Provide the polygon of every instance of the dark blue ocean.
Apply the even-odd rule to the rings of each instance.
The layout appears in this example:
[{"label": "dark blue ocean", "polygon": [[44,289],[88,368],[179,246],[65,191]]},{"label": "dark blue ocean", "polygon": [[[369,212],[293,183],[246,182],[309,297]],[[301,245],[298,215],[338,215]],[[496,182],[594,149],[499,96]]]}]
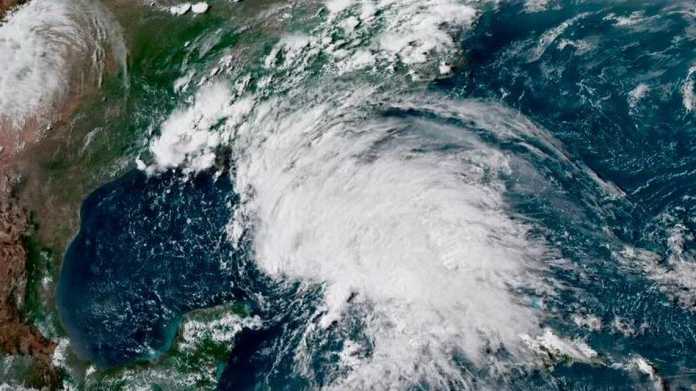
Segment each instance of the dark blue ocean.
[{"label": "dark blue ocean", "polygon": [[[525,3],[513,2],[485,10],[472,29],[457,37],[461,53],[451,72],[429,83],[426,90],[458,100],[473,98],[510,107],[549,131],[563,146],[569,167],[534,156],[527,157],[548,181],[526,184],[509,177],[506,199],[515,213],[536,223],[534,232],[576,267],[550,269],[554,279],[567,287],[557,296],[544,298],[544,307],[554,314],[541,325],[584,340],[608,363],[639,356],[650,362],[660,380],[618,366],[568,362],[544,368],[516,371],[497,385],[502,388],[566,390],[609,389],[690,389],[696,382],[696,286],[685,271],[696,259],[696,107],[688,107],[688,92],[696,83],[696,73],[689,72],[696,63],[696,5],[692,2],[654,1],[610,2],[553,2],[541,12],[525,12]],[[290,359],[301,340],[299,330],[307,326],[307,316],[321,304],[321,288],[280,284],[257,269],[247,239],[237,249],[228,241],[226,230],[239,199],[230,178],[231,167],[220,167],[197,174],[184,174],[174,169],[150,176],[134,169],[95,191],[82,204],[80,230],[65,255],[58,293],[59,314],[80,357],[106,368],[155,357],[170,349],[183,313],[228,302],[244,302],[265,321],[263,328],[239,332],[220,380],[219,389],[304,389],[330,384],[329,369],[335,364],[345,338],[369,340],[359,320],[345,328],[326,330],[323,340],[313,340],[323,353],[311,358],[312,380],[296,370]],[[431,117],[425,112],[386,110],[378,115],[405,121]],[[607,327],[593,328],[569,320],[578,314],[593,314]],[[640,249],[656,256],[627,265],[626,247]],[[612,189],[601,189],[578,168],[587,167]],[[499,143],[502,152],[525,155],[518,145]],[[476,377],[476,370],[463,360],[461,366]],[[429,389],[426,383],[412,389]]]},{"label": "dark blue ocean", "polygon": [[141,171],[133,171],[93,192],[84,202],[81,213],[81,229],[66,252],[58,293],[61,317],[79,352],[99,366],[113,366],[166,351],[173,341],[181,314],[197,308],[219,304],[233,297],[231,273],[224,265],[241,257],[228,243],[224,228],[230,217],[230,207],[236,200],[230,181],[203,174],[189,181],[174,171],[149,178]]}]

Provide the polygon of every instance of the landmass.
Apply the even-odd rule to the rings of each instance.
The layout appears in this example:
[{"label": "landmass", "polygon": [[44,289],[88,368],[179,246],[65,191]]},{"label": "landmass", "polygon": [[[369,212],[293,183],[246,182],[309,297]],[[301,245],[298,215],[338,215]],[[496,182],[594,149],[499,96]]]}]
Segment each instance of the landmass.
[{"label": "landmass", "polygon": [[9,11],[16,6],[20,5],[26,2],[28,0],[0,0],[0,22],[4,18],[8,11]]},{"label": "landmass", "polygon": [[[63,251],[78,226],[80,201],[103,177],[102,164],[93,162],[85,167],[85,160],[95,159],[85,151],[86,138],[96,121],[102,120],[115,110],[102,110],[103,116],[94,116],[94,121],[82,120],[83,125],[74,125],[75,117],[96,104],[104,105],[102,88],[117,76],[123,63],[115,51],[103,50],[102,44],[108,47],[112,42],[89,42],[88,37],[78,36],[88,42],[83,46],[67,44],[58,48],[66,67],[57,75],[67,77],[65,90],[57,91],[45,107],[18,120],[5,113],[0,114],[0,368],[4,375],[0,382],[0,387],[30,387],[38,389],[60,389],[63,376],[62,369],[54,365],[58,337],[63,334],[54,307],[54,291]],[[0,0],[0,29],[5,25],[32,3],[26,0]],[[10,46],[0,47],[0,56],[23,50],[22,37],[6,30],[4,37]],[[15,66],[2,76],[12,78],[12,70],[20,66],[21,59],[9,58],[7,64]],[[95,13],[89,17],[104,18],[105,11],[95,4]],[[98,148],[98,137],[89,137]],[[16,94],[21,95],[22,84],[18,84]],[[28,50],[34,50],[35,42],[30,42]],[[19,46],[12,47],[12,41],[18,39]],[[110,161],[110,155],[100,161]],[[99,53],[93,58],[90,52]],[[35,31],[26,34],[41,34]]]},{"label": "landmass", "polygon": [[27,237],[30,233],[30,222],[27,210],[19,206],[16,198],[13,194],[11,181],[7,178],[0,178],[0,227],[0,259],[4,260],[0,264],[0,350],[6,354],[27,356],[32,358],[34,362],[34,368],[33,385],[44,385],[54,388],[58,382],[58,374],[51,361],[56,344],[46,338],[32,325],[28,323],[21,310],[26,301],[27,289],[27,273],[28,252],[26,248]]}]

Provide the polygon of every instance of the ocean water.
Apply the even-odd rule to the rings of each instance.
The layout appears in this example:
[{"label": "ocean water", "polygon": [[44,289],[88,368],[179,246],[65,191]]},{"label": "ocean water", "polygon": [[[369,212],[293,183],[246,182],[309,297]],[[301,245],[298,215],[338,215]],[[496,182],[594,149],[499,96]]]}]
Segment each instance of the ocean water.
[{"label": "ocean water", "polygon": [[227,177],[215,178],[210,175],[199,175],[194,180],[183,181],[175,171],[149,179],[138,170],[102,187],[89,196],[83,204],[80,231],[65,254],[58,294],[58,304],[62,321],[73,338],[74,348],[86,358],[100,366],[112,366],[138,359],[151,359],[169,348],[177,331],[179,317],[185,312],[204,306],[216,305],[233,297],[232,280],[227,263],[232,263],[241,256],[225,240],[225,227],[229,218],[229,206],[236,200]]},{"label": "ocean water", "polygon": [[261,6],[246,21],[232,18],[227,31],[212,7],[215,28],[199,30],[186,46],[188,55],[169,58],[182,70],[160,94],[180,102],[166,120],[154,123],[155,133],[143,132],[146,146],[137,158],[138,169],[96,191],[83,204],[81,230],[66,254],[59,290],[61,314],[73,342],[84,357],[106,367],[146,358],[168,349],[177,318],[187,311],[230,301],[245,302],[264,325],[239,332],[218,384],[221,389],[687,389],[696,383],[696,343],[695,172],[696,9],[690,2],[569,2],[543,1],[483,3],[380,0]]}]

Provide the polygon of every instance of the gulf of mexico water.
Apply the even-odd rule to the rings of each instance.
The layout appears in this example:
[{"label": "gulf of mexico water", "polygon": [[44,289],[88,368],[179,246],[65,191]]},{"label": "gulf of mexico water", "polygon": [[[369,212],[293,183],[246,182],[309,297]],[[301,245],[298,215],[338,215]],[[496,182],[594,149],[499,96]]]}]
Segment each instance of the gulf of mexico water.
[{"label": "gulf of mexico water", "polygon": [[[178,108],[148,138],[142,156],[147,166],[97,190],[83,205],[81,230],[67,253],[60,284],[61,312],[74,344],[84,357],[104,366],[118,366],[168,349],[178,316],[187,311],[232,300],[246,300],[264,327],[240,331],[219,384],[219,389],[458,389],[462,388],[551,389],[689,389],[696,381],[694,218],[694,152],[696,60],[696,11],[690,2],[565,2],[543,1],[484,3],[387,1],[334,3],[260,7],[254,19],[227,25],[211,10],[215,28],[197,30],[173,86],[160,93],[179,100]],[[217,171],[208,163],[223,155],[230,160],[230,170]],[[192,72],[190,58],[200,58]]]},{"label": "gulf of mexico water", "polygon": [[176,333],[180,316],[190,310],[222,303],[233,296],[231,275],[227,265],[240,256],[226,241],[225,226],[229,218],[229,208],[236,200],[227,177],[215,178],[211,175],[201,175],[192,180],[184,180],[174,171],[150,179],[138,171],[133,171],[97,190],[86,199],[82,209],[80,230],[65,254],[58,295],[61,319],[73,338],[75,349],[92,362],[105,367],[126,363],[135,359],[150,359],[169,348]]}]

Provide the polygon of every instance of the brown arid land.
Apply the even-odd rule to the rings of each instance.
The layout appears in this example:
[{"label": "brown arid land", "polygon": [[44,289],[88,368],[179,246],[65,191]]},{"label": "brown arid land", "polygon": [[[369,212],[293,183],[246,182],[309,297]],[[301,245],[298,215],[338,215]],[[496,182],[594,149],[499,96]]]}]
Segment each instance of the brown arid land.
[{"label": "brown arid land", "polygon": [[[40,389],[60,389],[60,369],[54,366],[53,359],[56,343],[42,335],[27,314],[26,306],[30,288],[30,271],[32,267],[30,253],[30,241],[51,253],[52,277],[56,281],[62,255],[79,222],[79,206],[83,197],[98,181],[95,175],[84,173],[80,160],[86,135],[97,120],[87,122],[86,126],[76,125],[82,118],[79,113],[88,103],[102,100],[102,78],[117,74],[121,64],[114,54],[90,43],[89,50],[101,51],[102,66],[95,69],[92,56],[77,49],[68,61],[69,87],[50,106],[21,121],[20,125],[0,116],[0,358],[4,356],[22,357],[31,361],[31,377],[25,385]],[[0,0],[0,25],[12,16],[11,11],[28,0]],[[42,299],[45,312],[54,312],[53,284]]]},{"label": "brown arid land", "polygon": [[34,360],[34,369],[42,384],[54,389],[58,383],[58,374],[51,361],[56,344],[45,338],[33,327],[25,322],[20,310],[26,294],[27,269],[26,271],[27,252],[25,248],[26,236],[29,232],[30,226],[28,211],[19,206],[16,197],[13,193],[11,181],[6,177],[0,179],[0,260],[0,327],[0,349],[4,354],[31,356]]},{"label": "brown arid land", "polygon": [[26,2],[28,0],[0,0],[0,21],[3,19],[7,12],[11,11],[11,9]]}]

